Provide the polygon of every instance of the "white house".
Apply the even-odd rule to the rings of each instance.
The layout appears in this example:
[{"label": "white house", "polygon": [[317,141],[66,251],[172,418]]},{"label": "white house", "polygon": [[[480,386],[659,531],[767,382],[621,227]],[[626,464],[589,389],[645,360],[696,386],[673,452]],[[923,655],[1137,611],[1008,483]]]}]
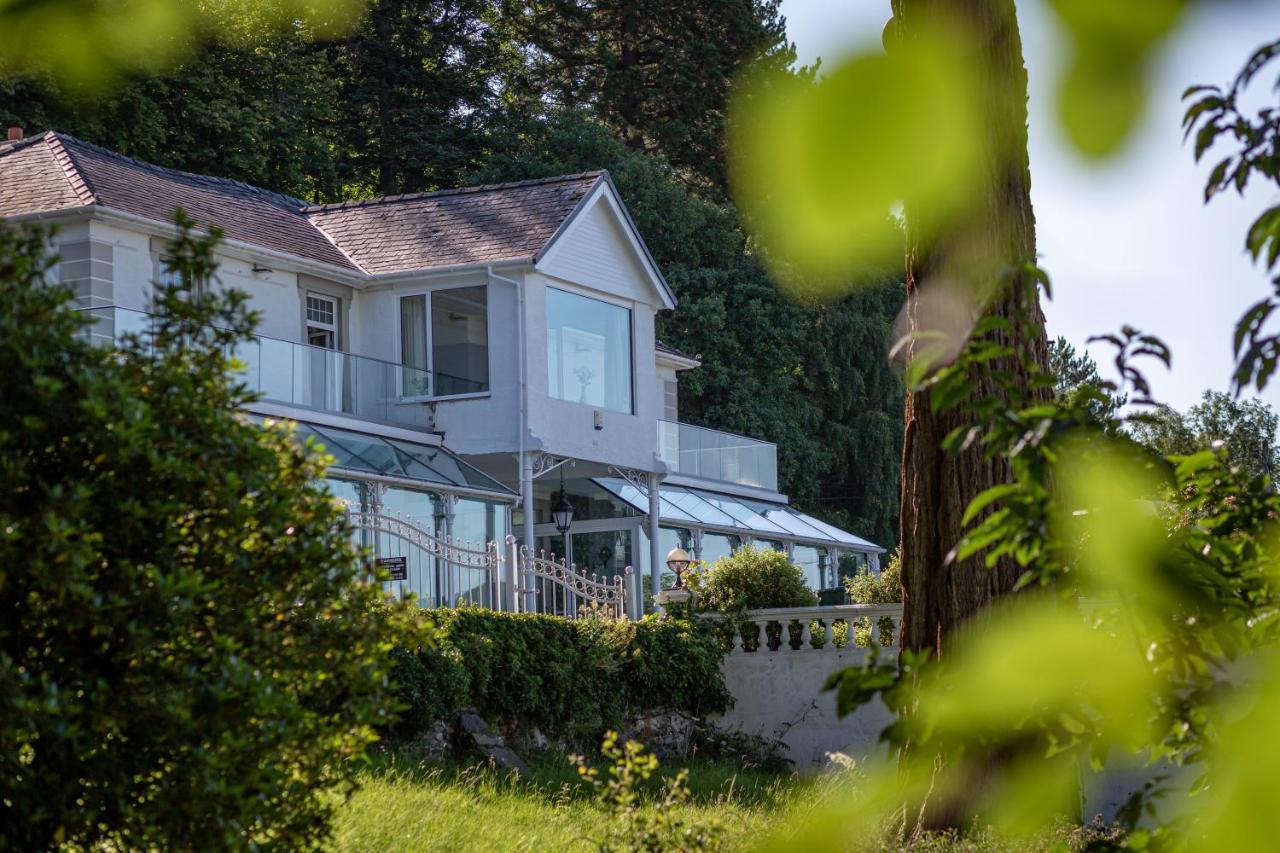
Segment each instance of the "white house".
[{"label": "white house", "polygon": [[[461,539],[501,543],[512,533],[530,549],[560,553],[589,572],[612,578],[629,565],[656,584],[668,550],[678,544],[709,561],[750,542],[790,552],[816,589],[836,585],[836,560],[849,553],[875,567],[882,548],[790,508],[778,490],[775,445],[678,422],[678,377],[700,361],[655,340],[655,316],[677,303],[607,173],[601,172],[319,206],[234,181],[157,168],[53,131],[26,138],[13,131],[0,148],[0,217],[58,223],[59,278],[75,287],[80,308],[96,317],[95,333],[108,338],[146,325],[151,282],[166,275],[163,259],[175,208],[224,231],[215,286],[244,290],[262,315],[259,338],[242,352],[246,382],[263,395],[253,414],[294,420],[337,458],[329,480],[335,492],[367,513],[397,514],[421,529]],[[450,601],[464,584],[427,572],[404,581],[427,602]],[[562,485],[575,511],[567,542],[551,521]]]}]

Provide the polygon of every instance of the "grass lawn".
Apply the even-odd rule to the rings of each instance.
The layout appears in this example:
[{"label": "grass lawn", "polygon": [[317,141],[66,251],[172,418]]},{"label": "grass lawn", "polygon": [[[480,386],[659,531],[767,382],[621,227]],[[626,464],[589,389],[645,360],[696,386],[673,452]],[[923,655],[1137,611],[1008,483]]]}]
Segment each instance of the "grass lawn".
[{"label": "grass lawn", "polygon": [[[401,756],[380,756],[361,775],[362,788],[338,812],[333,850],[348,851],[596,851],[612,819],[562,754],[548,752],[529,761],[531,773],[523,780],[469,765],[429,763]],[[825,840],[808,849],[842,849],[882,853],[904,849],[891,835],[857,838],[821,819],[824,808],[852,796],[850,776],[829,775],[808,779],[739,768],[729,762],[694,761],[661,769],[666,778],[687,767],[692,797],[678,809],[686,824],[701,825],[716,818],[724,824],[723,850],[750,850],[782,827],[827,824]],[[1105,838],[1116,844],[1120,837],[1096,828],[1083,829],[1065,823],[1037,838],[1006,839],[988,830],[956,835],[934,835],[916,839],[909,849],[926,853],[1042,853],[1083,850],[1089,842]]]},{"label": "grass lawn", "polygon": [[[611,817],[594,799],[591,789],[580,783],[576,771],[561,753],[548,753],[530,760],[530,777],[520,781],[475,767],[433,764],[401,757],[381,757],[362,774],[362,787],[338,813],[334,848],[343,851],[496,851],[595,850]],[[803,808],[814,785],[789,776],[739,769],[727,763],[696,761],[687,764],[660,768],[664,777],[674,775],[683,766],[689,768],[692,797],[680,810],[690,823],[702,823],[717,817],[724,824],[726,847],[742,850],[799,807]]]}]

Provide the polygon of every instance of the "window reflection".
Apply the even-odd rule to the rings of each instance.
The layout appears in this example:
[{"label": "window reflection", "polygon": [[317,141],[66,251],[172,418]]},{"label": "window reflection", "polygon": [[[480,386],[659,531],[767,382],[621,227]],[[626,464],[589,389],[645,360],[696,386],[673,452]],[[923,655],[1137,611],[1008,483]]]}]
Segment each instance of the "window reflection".
[{"label": "window reflection", "polygon": [[632,414],[632,369],[631,310],[619,306],[552,288],[547,289],[548,392],[552,398]]}]

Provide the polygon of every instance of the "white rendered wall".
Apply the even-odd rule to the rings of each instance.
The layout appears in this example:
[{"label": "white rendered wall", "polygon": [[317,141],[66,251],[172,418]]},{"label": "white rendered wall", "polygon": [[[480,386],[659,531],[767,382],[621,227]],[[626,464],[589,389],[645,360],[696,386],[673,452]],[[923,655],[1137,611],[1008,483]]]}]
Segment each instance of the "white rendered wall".
[{"label": "white rendered wall", "polygon": [[797,771],[816,770],[827,764],[827,753],[841,752],[860,762],[870,756],[887,757],[888,749],[877,737],[893,719],[881,702],[869,703],[842,720],[837,717],[835,693],[821,690],[830,673],[852,666],[862,666],[867,654],[866,649],[851,646],[840,650],[814,650],[769,652],[766,648],[752,653],[734,652],[726,656],[720,666],[735,706],[716,721],[719,726],[782,741],[789,749],[782,754],[795,762]]},{"label": "white rendered wall", "polygon": [[[645,471],[654,470],[657,445],[656,422],[662,415],[654,353],[654,308],[648,295],[644,301],[630,299],[580,283],[535,273],[526,276],[526,305],[528,313],[528,357],[530,412],[530,431],[549,453]],[[549,286],[623,305],[632,310],[633,413],[607,411],[593,406],[551,398],[549,391],[547,338],[547,290]],[[595,429],[596,411],[601,411],[602,429]]]},{"label": "white rendered wall", "polygon": [[434,402],[436,429],[445,433],[445,442],[451,450],[464,454],[512,452],[518,449],[519,399],[519,369],[517,340],[518,294],[515,286],[479,270],[447,276],[429,276],[365,291],[356,295],[361,343],[360,354],[400,363],[400,325],[399,304],[401,297],[452,288],[487,285],[489,390],[487,394],[452,400],[442,399]]},{"label": "white rendered wall", "polygon": [[[296,273],[275,269],[266,273],[253,273],[251,263],[215,251],[218,268],[211,286],[218,288],[235,288],[250,294],[250,307],[262,313],[258,332],[268,336],[296,342],[301,340],[301,313]],[[152,282],[160,275],[159,258],[167,239],[144,231],[95,220],[89,223],[89,236],[93,241],[112,245],[113,304],[119,307],[140,311],[149,310],[152,293]],[[72,235],[60,236],[60,242],[67,242]]]}]

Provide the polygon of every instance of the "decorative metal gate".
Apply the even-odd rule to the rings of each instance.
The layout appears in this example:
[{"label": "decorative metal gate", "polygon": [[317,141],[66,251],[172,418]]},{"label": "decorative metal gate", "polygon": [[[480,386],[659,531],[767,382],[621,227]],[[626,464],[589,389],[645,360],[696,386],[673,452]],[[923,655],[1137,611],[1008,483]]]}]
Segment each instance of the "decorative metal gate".
[{"label": "decorative metal gate", "polygon": [[627,589],[632,573],[631,566],[626,567],[622,573],[611,578],[579,572],[562,558],[557,559],[554,554],[530,551],[525,545],[518,548],[520,570],[519,576],[524,583],[521,607],[528,612],[542,613],[574,618],[601,610],[616,618],[627,618]]},{"label": "decorative metal gate", "polygon": [[515,604],[514,589],[504,571],[504,557],[497,542],[477,543],[437,535],[421,526],[410,517],[349,509],[346,514],[353,534],[380,559],[404,558],[404,578],[386,582],[387,589],[401,596],[408,592],[425,606],[479,606],[497,610],[511,610]]}]

